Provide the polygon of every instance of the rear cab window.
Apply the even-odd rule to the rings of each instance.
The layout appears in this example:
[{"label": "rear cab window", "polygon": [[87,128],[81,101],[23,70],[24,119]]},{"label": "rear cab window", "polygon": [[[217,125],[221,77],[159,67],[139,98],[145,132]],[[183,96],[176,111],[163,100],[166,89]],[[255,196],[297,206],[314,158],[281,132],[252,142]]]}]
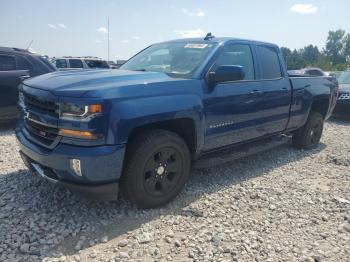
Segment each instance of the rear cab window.
[{"label": "rear cab window", "polygon": [[279,79],[283,76],[279,57],[276,48],[272,47],[273,46],[258,45],[257,48],[259,59],[261,65],[262,75],[262,79],[268,80]]},{"label": "rear cab window", "polygon": [[12,71],[16,70],[16,60],[14,56],[4,55],[0,54],[0,71]]}]

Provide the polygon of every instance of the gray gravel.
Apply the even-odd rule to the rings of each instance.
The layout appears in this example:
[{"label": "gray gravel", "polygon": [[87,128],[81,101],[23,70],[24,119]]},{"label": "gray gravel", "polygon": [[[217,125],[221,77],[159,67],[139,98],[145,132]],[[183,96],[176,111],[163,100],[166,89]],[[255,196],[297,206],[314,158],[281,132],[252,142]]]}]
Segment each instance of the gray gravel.
[{"label": "gray gravel", "polygon": [[35,176],[30,175],[20,160],[13,130],[0,130],[0,261],[184,261],[350,261],[350,120],[332,120],[326,124],[322,144],[316,149],[309,151],[298,151],[287,145],[261,154],[206,170],[194,170],[190,181],[181,195],[166,207],[156,210],[140,211],[122,202],[107,203],[91,202],[76,196],[63,188],[54,187]]}]

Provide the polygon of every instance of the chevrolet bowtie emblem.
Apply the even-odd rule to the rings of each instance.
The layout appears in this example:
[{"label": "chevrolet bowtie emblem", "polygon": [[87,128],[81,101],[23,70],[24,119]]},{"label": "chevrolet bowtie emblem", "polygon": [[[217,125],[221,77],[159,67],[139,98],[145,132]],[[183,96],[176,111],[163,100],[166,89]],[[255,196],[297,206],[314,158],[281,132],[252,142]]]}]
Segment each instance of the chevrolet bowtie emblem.
[{"label": "chevrolet bowtie emblem", "polygon": [[24,112],[24,119],[29,119],[29,112],[25,111],[27,112]]}]

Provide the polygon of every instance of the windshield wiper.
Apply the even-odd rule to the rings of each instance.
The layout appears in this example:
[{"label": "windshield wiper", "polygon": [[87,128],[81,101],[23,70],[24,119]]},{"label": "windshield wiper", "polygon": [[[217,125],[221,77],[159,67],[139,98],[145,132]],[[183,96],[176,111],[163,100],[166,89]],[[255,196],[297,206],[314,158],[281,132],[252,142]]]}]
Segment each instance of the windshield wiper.
[{"label": "windshield wiper", "polygon": [[132,69],[132,71],[143,71],[143,72],[148,70],[144,69],[146,68],[140,68],[136,69]]}]

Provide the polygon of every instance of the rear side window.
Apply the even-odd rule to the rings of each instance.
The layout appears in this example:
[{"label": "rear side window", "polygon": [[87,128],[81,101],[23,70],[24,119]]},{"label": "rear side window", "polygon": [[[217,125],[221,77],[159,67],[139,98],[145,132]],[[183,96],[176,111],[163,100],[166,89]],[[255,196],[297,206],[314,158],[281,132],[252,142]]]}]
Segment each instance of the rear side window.
[{"label": "rear side window", "polygon": [[244,80],[253,80],[255,79],[255,75],[253,59],[251,50],[249,45],[243,44],[232,44],[224,47],[224,49],[219,56],[216,63],[217,66],[226,65],[231,65],[242,66],[245,73],[245,77]]},{"label": "rear side window", "polygon": [[263,74],[262,78],[265,79],[276,79],[282,77],[282,75],[280,63],[278,55],[275,49],[271,47],[265,46],[258,46],[258,53],[259,55],[262,68],[262,72]]},{"label": "rear side window", "polygon": [[65,59],[58,59],[54,61],[55,66],[58,68],[67,68],[67,63]]},{"label": "rear side window", "polygon": [[16,70],[16,61],[14,57],[10,56],[8,56],[0,55],[0,71],[11,71]]},{"label": "rear side window", "polygon": [[85,61],[89,68],[109,68],[109,66],[106,61],[100,60],[85,60]]},{"label": "rear side window", "polygon": [[71,68],[83,68],[83,64],[81,60],[77,59],[69,59],[70,67]]}]

